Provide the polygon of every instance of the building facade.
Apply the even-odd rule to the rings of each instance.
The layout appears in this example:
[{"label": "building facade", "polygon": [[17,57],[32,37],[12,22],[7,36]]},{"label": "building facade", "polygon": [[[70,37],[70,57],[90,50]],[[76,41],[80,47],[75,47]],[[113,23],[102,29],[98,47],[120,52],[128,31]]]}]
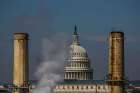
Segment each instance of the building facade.
[{"label": "building facade", "polygon": [[77,81],[75,80],[73,81],[67,81],[61,82],[56,85],[54,89],[54,93],[108,93],[110,92],[110,88],[104,81],[100,80],[77,80]]}]

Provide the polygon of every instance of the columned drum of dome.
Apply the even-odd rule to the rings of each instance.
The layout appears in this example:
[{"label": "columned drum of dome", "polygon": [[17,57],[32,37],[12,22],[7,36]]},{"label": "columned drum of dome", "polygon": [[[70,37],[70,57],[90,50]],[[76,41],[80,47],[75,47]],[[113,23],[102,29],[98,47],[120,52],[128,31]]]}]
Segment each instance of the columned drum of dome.
[{"label": "columned drum of dome", "polygon": [[86,50],[81,46],[80,47],[79,36],[76,31],[77,29],[75,26],[75,30],[73,36],[73,42],[71,46],[70,47],[69,55],[68,60],[67,60],[69,64],[65,66],[65,67],[64,71],[65,69],[64,78],[66,80],[92,80],[93,78],[93,71],[90,67],[90,61],[87,54]]}]

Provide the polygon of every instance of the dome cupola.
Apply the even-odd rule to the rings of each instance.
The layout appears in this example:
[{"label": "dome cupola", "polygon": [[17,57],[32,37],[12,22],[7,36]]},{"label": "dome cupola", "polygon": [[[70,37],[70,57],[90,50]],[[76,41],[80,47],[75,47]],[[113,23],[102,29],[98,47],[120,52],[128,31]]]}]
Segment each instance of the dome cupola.
[{"label": "dome cupola", "polygon": [[73,41],[71,45],[70,44],[70,48],[68,58],[68,63],[65,67],[65,71],[64,78],[66,80],[91,80],[93,77],[93,73],[91,68],[90,67],[90,61],[87,54],[86,50],[81,46],[80,47],[79,36],[77,33],[77,28],[75,25],[73,36]]}]

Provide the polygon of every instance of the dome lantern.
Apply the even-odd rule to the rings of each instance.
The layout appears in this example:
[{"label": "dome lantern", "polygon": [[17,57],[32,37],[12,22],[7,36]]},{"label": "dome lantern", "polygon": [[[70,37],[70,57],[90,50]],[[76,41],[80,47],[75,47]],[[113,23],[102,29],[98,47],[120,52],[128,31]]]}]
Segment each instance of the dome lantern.
[{"label": "dome lantern", "polygon": [[74,28],[73,39],[73,45],[80,45],[79,39],[79,35],[77,33],[77,27],[76,24]]}]

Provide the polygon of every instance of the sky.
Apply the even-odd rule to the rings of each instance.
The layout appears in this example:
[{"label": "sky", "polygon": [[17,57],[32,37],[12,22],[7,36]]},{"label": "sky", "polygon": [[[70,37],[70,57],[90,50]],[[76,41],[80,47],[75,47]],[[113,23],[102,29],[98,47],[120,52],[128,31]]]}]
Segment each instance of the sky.
[{"label": "sky", "polygon": [[0,83],[6,83],[11,82],[12,78],[12,73],[13,51],[13,33],[18,32],[26,32],[30,34],[29,45],[30,79],[35,79],[34,73],[37,67],[41,60],[41,51],[42,49],[41,42],[43,38],[50,38],[58,34],[62,33],[68,37],[66,41],[69,41],[68,44],[70,44],[75,23],[78,27],[78,32],[80,36],[81,45],[86,48],[88,53],[91,60],[92,65],[94,69],[94,79],[103,79],[107,73],[108,57],[108,42],[107,40],[109,32],[113,29],[123,31],[125,34],[125,66],[126,76],[131,80],[140,80],[140,74],[138,74],[140,70],[140,64],[139,60],[140,52],[140,36],[139,38],[140,33],[139,28],[140,20],[139,16],[140,16],[140,0],[0,0]]}]

